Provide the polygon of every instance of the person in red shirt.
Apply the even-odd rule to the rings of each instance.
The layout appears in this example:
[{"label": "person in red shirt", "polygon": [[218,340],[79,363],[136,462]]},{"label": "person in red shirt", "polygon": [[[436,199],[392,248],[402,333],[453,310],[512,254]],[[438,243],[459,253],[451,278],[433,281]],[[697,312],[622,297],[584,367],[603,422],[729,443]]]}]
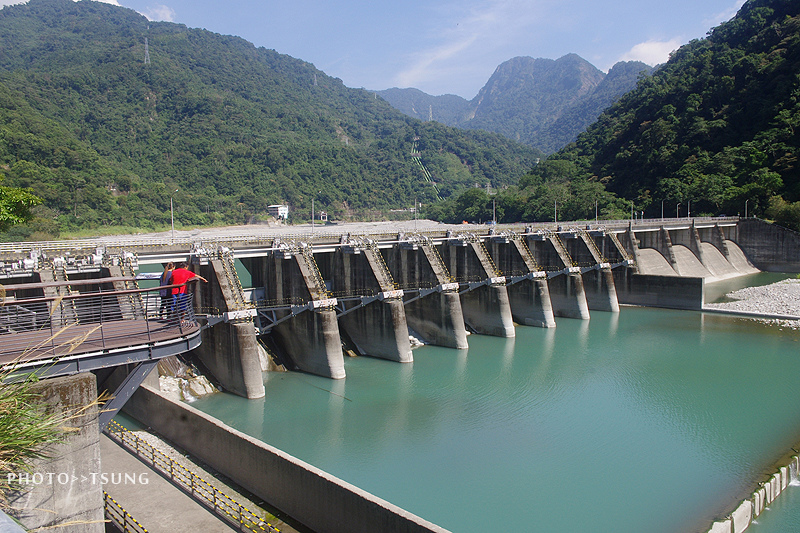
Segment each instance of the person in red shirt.
[{"label": "person in red shirt", "polygon": [[182,285],[172,289],[173,305],[176,312],[181,318],[181,322],[188,308],[186,284],[184,283],[198,279],[206,283],[208,282],[205,278],[191,271],[186,268],[186,263],[182,261],[172,273],[171,284],[176,285]]}]

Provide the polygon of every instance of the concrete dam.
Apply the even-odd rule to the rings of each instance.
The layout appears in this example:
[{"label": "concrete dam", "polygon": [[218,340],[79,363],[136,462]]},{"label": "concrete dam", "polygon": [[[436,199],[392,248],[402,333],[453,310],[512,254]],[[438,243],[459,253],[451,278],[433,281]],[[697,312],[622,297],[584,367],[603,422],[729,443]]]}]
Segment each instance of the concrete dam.
[{"label": "concrete dam", "polygon": [[[349,352],[403,363],[413,361],[409,335],[429,344],[459,349],[468,348],[468,333],[513,338],[515,323],[546,328],[555,327],[555,316],[589,321],[592,312],[618,312],[620,304],[686,309],[702,308],[704,282],[766,270],[795,271],[800,269],[797,234],[755,219],[722,218],[525,225],[497,227],[477,226],[449,226],[437,231],[380,233],[320,232],[300,235],[282,234],[251,236],[196,237],[175,242],[151,240],[109,243],[97,241],[13,244],[3,246],[4,277],[15,282],[74,281],[113,276],[133,276],[141,265],[185,261],[211,283],[197,285],[195,312],[208,316],[200,346],[191,352],[226,390],[252,399],[263,396],[264,346],[282,366],[334,379],[345,378],[344,357]],[[244,268],[251,281],[243,288],[239,274]]]},{"label": "concrete dam", "polygon": [[[756,219],[721,218],[500,226],[429,226],[418,232],[409,224],[359,232],[351,225],[302,234],[262,227],[247,234],[215,235],[209,231],[174,240],[131,237],[127,239],[7,244],[0,246],[0,275],[5,286],[31,284],[29,298],[58,297],[59,290],[78,295],[101,283],[120,291],[110,299],[121,317],[143,313],[132,296],[143,271],[159,271],[167,261],[185,261],[210,283],[194,285],[194,311],[202,322],[201,342],[189,352],[224,389],[249,399],[265,396],[263,371],[268,361],[335,380],[345,378],[345,356],[362,354],[403,364],[413,361],[410,337],[451,349],[466,350],[472,334],[514,338],[515,324],[554,329],[558,316],[586,322],[597,312],[617,314],[622,304],[682,309],[702,309],[705,282],[762,271],[800,272],[800,241],[798,234]],[[190,406],[170,403],[151,389],[140,387],[129,403],[132,414],[211,464],[241,447],[241,456],[260,456],[258,469],[251,465],[244,468],[242,485],[310,526],[330,531],[331,519],[345,525],[343,530],[371,520],[397,520],[401,525],[384,530],[433,531],[439,529],[262,444],[191,410]],[[334,491],[344,503],[326,506],[324,514],[306,503],[309,489],[325,502]],[[86,372],[74,377],[95,382],[93,374]],[[114,378],[98,372],[97,383]],[[267,475],[271,480],[267,489],[261,485]]]}]

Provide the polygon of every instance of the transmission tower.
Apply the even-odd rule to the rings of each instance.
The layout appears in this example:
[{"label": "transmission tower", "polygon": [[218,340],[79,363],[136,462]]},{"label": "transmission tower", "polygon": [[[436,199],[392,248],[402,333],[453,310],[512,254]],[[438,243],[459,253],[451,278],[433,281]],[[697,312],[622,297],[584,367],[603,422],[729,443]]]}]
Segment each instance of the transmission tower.
[{"label": "transmission tower", "polygon": [[146,36],[145,41],[145,49],[144,64],[149,66],[150,62],[149,49],[148,39]]}]

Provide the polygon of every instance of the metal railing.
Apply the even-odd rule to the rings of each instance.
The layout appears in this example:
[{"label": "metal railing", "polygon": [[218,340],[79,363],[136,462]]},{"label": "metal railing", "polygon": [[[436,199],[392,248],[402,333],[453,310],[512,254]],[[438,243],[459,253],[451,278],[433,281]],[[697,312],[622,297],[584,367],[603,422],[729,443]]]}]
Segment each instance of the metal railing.
[{"label": "metal railing", "polygon": [[248,531],[254,533],[264,532],[279,533],[278,529],[268,523],[247,508],[219,490],[214,486],[145,441],[112,419],[105,431],[107,435],[125,447],[146,463],[150,465],[182,490],[242,532]]},{"label": "metal railing", "polygon": [[[22,357],[28,358],[71,355],[159,341],[193,331],[198,327],[193,307],[193,294],[189,292],[161,297],[160,290],[180,289],[184,285],[173,285],[149,289],[117,290],[102,290],[103,279],[97,280],[101,290],[95,292],[27,298],[7,297],[0,305],[0,354],[4,359]],[[33,284],[27,292],[42,291],[44,284]],[[141,306],[135,313],[130,306],[132,298]],[[23,292],[24,285],[16,286],[16,292]]]},{"label": "metal railing", "polygon": [[125,533],[148,533],[148,530],[143,526],[134,518],[115,500],[109,496],[107,492],[103,490],[104,504],[104,512],[105,518],[109,520],[121,531]]}]

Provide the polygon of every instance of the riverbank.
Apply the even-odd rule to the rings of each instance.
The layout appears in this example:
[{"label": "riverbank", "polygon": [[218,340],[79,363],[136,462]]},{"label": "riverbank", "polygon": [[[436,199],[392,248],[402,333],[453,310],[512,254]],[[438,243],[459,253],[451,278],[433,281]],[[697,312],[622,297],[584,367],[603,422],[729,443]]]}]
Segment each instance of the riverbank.
[{"label": "riverbank", "polygon": [[755,318],[764,317],[768,320],[778,321],[783,325],[796,329],[800,329],[800,279],[788,279],[768,285],[742,288],[731,292],[725,295],[728,301],[704,304],[703,309],[751,315]]}]

